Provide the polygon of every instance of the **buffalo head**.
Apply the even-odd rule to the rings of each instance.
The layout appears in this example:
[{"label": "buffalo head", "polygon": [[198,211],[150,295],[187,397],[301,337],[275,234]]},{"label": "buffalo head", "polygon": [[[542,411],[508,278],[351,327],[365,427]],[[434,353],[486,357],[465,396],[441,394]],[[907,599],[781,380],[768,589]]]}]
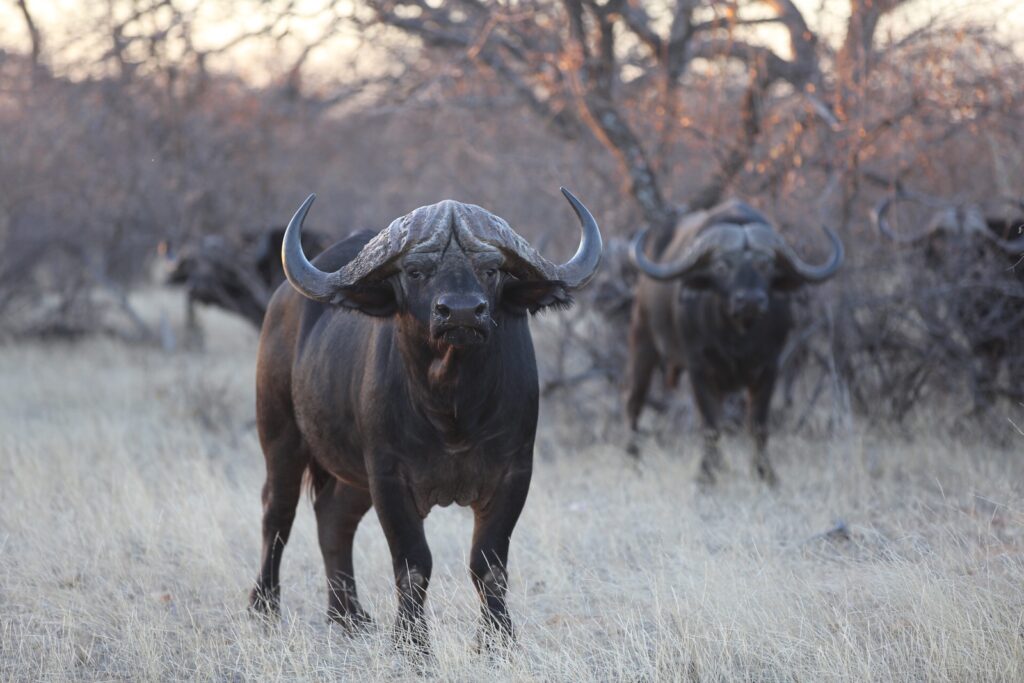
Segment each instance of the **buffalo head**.
[{"label": "buffalo head", "polygon": [[557,266],[540,255],[502,219],[478,206],[447,200],[415,210],[394,222],[367,243],[357,256],[337,271],[324,273],[306,259],[300,243],[302,223],[316,195],[310,195],[289,222],[282,247],[282,259],[287,279],[298,292],[313,300],[356,310],[372,316],[397,316],[437,344],[459,347],[485,343],[503,314],[515,315],[570,303],[570,292],[588,282],[596,272],[603,247],[596,221],[584,205],[565,189],[561,190],[581,222],[582,235],[577,252],[568,262]]},{"label": "buffalo head", "polygon": [[761,216],[744,205],[738,204],[721,216],[711,216],[688,248],[675,261],[663,264],[650,261],[644,251],[647,231],[640,232],[631,246],[631,261],[646,275],[656,280],[681,280],[686,289],[718,294],[724,315],[738,327],[748,328],[769,309],[770,298],[772,291],[791,291],[803,285],[823,282],[835,275],[843,260],[844,252],[842,244],[836,234],[828,228],[823,229],[833,245],[832,257],[824,264],[816,266],[805,263]]},{"label": "buffalo head", "polygon": [[[1013,199],[1001,199],[997,202],[1000,206],[983,207],[975,204],[954,204],[937,200],[917,193],[898,193],[882,200],[872,212],[872,218],[876,226],[884,236],[900,244],[913,245],[924,243],[934,250],[941,251],[939,242],[952,242],[963,247],[990,245],[1014,257],[1024,253],[1024,236],[1020,235],[1024,222],[1024,202]],[[905,235],[897,233],[890,224],[888,214],[896,200],[912,200],[933,208],[933,215],[924,228],[914,234]],[[1004,210],[1008,208],[1013,210],[1008,213]]]}]

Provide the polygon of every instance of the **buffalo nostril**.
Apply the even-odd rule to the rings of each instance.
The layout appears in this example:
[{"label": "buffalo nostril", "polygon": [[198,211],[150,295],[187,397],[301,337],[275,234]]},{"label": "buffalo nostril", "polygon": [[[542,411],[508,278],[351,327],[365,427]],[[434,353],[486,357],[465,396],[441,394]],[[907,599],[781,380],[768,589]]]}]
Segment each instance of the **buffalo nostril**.
[{"label": "buffalo nostril", "polygon": [[435,311],[440,318],[444,319],[448,319],[451,314],[450,308],[446,305],[439,303],[435,304]]},{"label": "buffalo nostril", "polygon": [[481,302],[475,307],[474,311],[477,316],[482,316],[486,313],[487,307],[486,302]]}]

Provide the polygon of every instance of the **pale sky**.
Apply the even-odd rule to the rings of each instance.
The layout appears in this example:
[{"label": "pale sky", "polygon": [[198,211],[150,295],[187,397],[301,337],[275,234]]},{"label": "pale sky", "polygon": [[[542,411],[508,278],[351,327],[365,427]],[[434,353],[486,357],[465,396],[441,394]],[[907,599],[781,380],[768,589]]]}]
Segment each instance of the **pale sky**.
[{"label": "pale sky", "polygon": [[[1024,27],[1024,3],[1019,0],[915,0],[906,7],[886,19],[879,29],[879,40],[884,41],[889,33],[899,35],[918,26],[929,17],[939,16],[946,23],[964,21],[992,23],[1000,33],[1015,37]],[[34,16],[48,42],[48,49],[57,50],[56,61],[63,66],[72,62],[76,54],[93,53],[107,46],[91,44],[83,29],[93,24],[105,11],[107,3],[94,0],[27,0]],[[267,7],[279,4],[262,0],[202,0],[181,0],[178,4],[183,7],[198,7],[195,35],[203,48],[221,44],[240,32],[260,27]],[[841,37],[848,14],[848,0],[795,0],[811,27],[826,39],[836,42]],[[24,50],[28,47],[27,33],[15,0],[0,0],[0,48]],[[328,48],[318,51],[310,61],[311,71],[318,67],[331,68],[341,55],[350,58],[359,45],[358,37],[350,32],[333,40]],[[264,51],[258,54],[250,49],[240,61],[251,69],[250,75],[274,73],[274,55]],[[313,38],[322,31],[323,19],[310,18],[293,22],[290,28],[295,36]],[[330,0],[299,0],[296,4],[299,13],[314,17]],[[765,30],[763,37],[774,44],[780,37]],[[1024,55],[1024,44],[1016,39],[1020,50]]]}]

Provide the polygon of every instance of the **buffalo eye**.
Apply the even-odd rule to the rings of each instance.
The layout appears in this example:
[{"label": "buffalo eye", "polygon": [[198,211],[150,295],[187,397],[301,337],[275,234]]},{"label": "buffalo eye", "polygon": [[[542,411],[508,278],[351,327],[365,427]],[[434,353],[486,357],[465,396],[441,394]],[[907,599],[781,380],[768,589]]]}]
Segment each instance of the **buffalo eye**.
[{"label": "buffalo eye", "polygon": [[425,279],[426,275],[422,270],[416,269],[411,269],[406,272],[407,277],[412,280],[421,280]]},{"label": "buffalo eye", "polygon": [[487,268],[484,272],[485,276],[489,279],[493,279],[497,275],[498,269],[493,267],[491,268]]}]

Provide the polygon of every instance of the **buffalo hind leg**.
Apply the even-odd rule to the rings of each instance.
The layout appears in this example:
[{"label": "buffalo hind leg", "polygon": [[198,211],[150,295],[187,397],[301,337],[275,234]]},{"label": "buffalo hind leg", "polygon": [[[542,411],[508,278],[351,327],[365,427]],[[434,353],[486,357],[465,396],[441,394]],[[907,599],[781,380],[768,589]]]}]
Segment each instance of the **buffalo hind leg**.
[{"label": "buffalo hind leg", "polygon": [[369,491],[351,486],[324,473],[325,480],[318,483],[314,506],[317,522],[318,538],[326,570],[328,595],[328,618],[348,627],[361,627],[371,620],[358,601],[353,567],[353,543],[358,524],[373,504]]},{"label": "buffalo hind leg", "polygon": [[749,427],[754,440],[753,467],[759,478],[771,486],[777,485],[777,476],[769,460],[767,449],[769,433],[768,424],[769,410],[775,383],[776,375],[775,371],[768,371],[754,384],[748,390],[749,414]]},{"label": "buffalo hind leg", "polygon": [[250,607],[253,611],[269,615],[279,614],[280,596],[280,586],[279,573],[282,554],[289,537],[301,491],[303,474],[309,461],[298,438],[277,440],[265,447],[267,476],[262,492],[263,513],[262,524],[262,546],[260,570],[250,597]]},{"label": "buffalo hind leg", "polygon": [[514,629],[507,609],[506,598],[508,585],[507,572],[510,538],[525,503],[529,487],[531,475],[530,471],[509,474],[500,488],[484,506],[474,507],[475,522],[470,560],[470,574],[481,600],[483,624],[478,637],[478,645],[481,650],[489,649],[496,641],[504,645],[514,642]]},{"label": "buffalo hind leg", "polygon": [[698,478],[698,483],[705,485],[710,485],[715,483],[717,472],[721,467],[721,455],[719,445],[720,434],[719,425],[719,415],[721,407],[721,397],[718,392],[714,390],[709,378],[695,367],[690,369],[690,378],[696,404],[703,423],[703,451]]},{"label": "buffalo hind leg", "polygon": [[407,648],[425,657],[430,655],[429,635],[424,612],[424,605],[432,569],[432,558],[425,536],[423,520],[414,503],[413,495],[406,484],[395,476],[371,477],[371,489],[373,504],[388,542],[392,558],[398,596],[398,613],[395,626],[395,636],[400,647]]},{"label": "buffalo hind leg", "polygon": [[631,432],[627,446],[627,453],[635,457],[639,455],[639,447],[637,442],[639,418],[643,408],[650,385],[653,372],[658,363],[658,355],[643,315],[634,309],[629,334],[629,345],[626,375],[626,412]]}]

